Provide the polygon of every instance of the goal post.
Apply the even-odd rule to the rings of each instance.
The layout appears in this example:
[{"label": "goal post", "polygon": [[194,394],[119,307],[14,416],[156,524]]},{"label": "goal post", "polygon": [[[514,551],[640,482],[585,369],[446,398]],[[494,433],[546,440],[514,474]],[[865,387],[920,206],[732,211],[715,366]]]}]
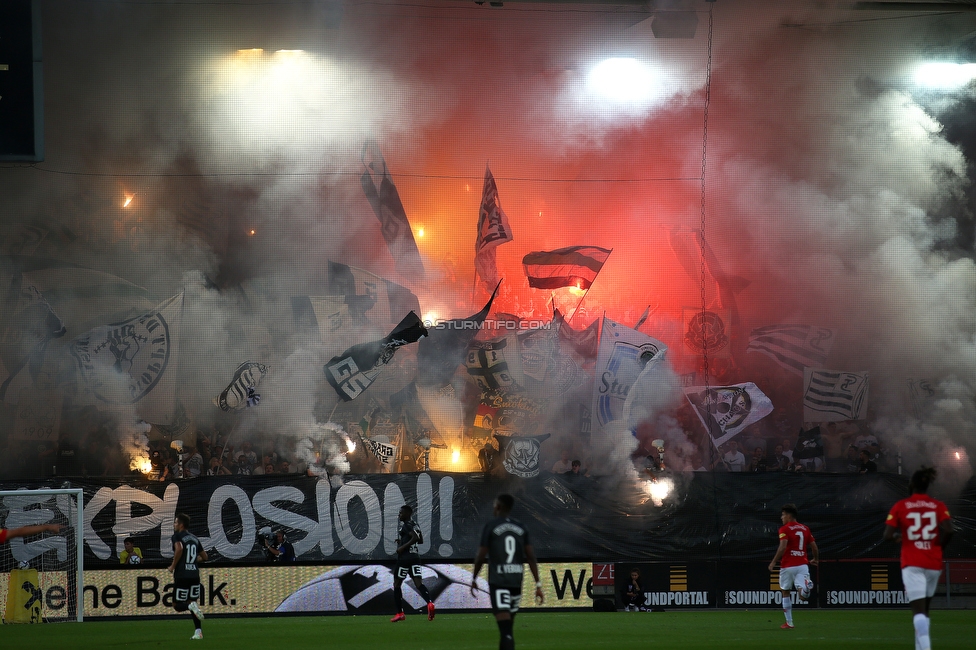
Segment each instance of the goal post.
[{"label": "goal post", "polygon": [[5,623],[84,621],[84,491],[80,488],[26,489],[0,491],[0,528],[9,529],[46,524],[59,524],[64,526],[59,534],[48,533],[10,540],[0,546],[0,612]]}]

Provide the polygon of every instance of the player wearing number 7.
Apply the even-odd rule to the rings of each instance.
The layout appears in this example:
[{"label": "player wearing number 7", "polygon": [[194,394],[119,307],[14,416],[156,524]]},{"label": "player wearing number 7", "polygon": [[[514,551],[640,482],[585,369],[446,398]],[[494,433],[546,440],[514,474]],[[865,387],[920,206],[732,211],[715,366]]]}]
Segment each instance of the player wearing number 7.
[{"label": "player wearing number 7", "polygon": [[172,538],[174,556],[168,571],[174,574],[175,591],[173,603],[174,609],[178,612],[190,611],[195,625],[195,631],[191,639],[197,640],[203,638],[201,621],[205,618],[197,602],[201,597],[201,588],[198,563],[209,559],[198,538],[189,532],[190,517],[183,513],[178,513],[174,520],[174,534]]},{"label": "player wearing number 7", "polygon": [[485,525],[472,573],[471,594],[477,596],[477,577],[487,557],[489,591],[492,609],[500,632],[500,650],[514,650],[513,623],[521,601],[524,566],[526,560],[536,583],[535,598],[540,605],[544,600],[536,559],[526,528],[518,521],[509,517],[515,501],[511,495],[501,494],[494,500],[493,511],[494,518]]},{"label": "player wearing number 7", "polygon": [[[786,622],[780,626],[783,630],[793,628],[791,591],[796,588],[799,598],[805,601],[809,599],[814,585],[810,577],[808,565],[816,566],[819,561],[819,549],[810,529],[797,521],[798,511],[794,504],[784,504],[781,509],[781,519],[782,525],[778,531],[779,545],[775,555],[768,568],[771,573],[776,564],[780,564],[779,582],[782,595],[782,604]],[[807,545],[811,548],[811,557],[808,562]]]},{"label": "player wearing number 7", "polygon": [[885,540],[901,541],[901,562],[903,583],[913,615],[916,645],[916,650],[931,650],[930,632],[929,607],[943,567],[943,550],[954,532],[948,510],[944,503],[927,495],[928,488],[936,478],[935,468],[922,468],[914,473],[910,481],[911,496],[896,503],[887,517],[884,535]]}]

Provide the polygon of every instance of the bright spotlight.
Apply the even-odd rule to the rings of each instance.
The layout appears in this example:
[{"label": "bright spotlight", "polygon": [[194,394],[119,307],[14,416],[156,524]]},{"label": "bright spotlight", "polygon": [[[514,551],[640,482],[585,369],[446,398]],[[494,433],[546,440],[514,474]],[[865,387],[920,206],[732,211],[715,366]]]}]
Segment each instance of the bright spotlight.
[{"label": "bright spotlight", "polygon": [[915,83],[920,86],[935,89],[942,89],[947,90],[959,88],[976,79],[976,63],[928,62],[920,65],[916,68],[913,77]]},{"label": "bright spotlight", "polygon": [[586,81],[587,88],[596,95],[615,104],[630,105],[637,108],[649,102],[658,92],[659,78],[650,67],[634,58],[608,58],[595,66],[590,72]]}]

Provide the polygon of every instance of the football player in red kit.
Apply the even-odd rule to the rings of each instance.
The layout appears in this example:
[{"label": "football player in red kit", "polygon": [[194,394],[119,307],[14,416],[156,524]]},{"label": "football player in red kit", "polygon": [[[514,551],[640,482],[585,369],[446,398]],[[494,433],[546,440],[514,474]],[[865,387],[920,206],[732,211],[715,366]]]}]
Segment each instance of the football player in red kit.
[{"label": "football player in red kit", "polygon": [[896,503],[892,508],[886,520],[884,539],[901,543],[901,562],[903,583],[913,615],[917,650],[931,650],[929,609],[943,566],[943,549],[953,534],[953,528],[948,510],[944,503],[927,495],[928,488],[936,478],[935,468],[922,468],[914,473],[910,482],[911,496]]},{"label": "football player in red kit", "polygon": [[[782,604],[786,622],[780,627],[784,629],[793,629],[791,590],[796,589],[801,600],[807,600],[814,586],[809,573],[808,564],[816,566],[819,561],[819,550],[810,529],[797,521],[798,511],[794,504],[785,504],[781,510],[781,520],[783,524],[778,531],[779,545],[775,555],[768,568],[772,573],[776,564],[780,563],[779,581],[782,594]],[[812,555],[808,561],[807,548],[808,544]]]}]

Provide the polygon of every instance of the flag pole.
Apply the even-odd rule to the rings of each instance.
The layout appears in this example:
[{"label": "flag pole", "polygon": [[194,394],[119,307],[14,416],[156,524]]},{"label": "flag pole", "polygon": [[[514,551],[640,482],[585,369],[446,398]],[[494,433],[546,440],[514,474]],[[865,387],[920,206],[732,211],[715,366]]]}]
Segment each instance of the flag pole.
[{"label": "flag pole", "polygon": [[[577,304],[574,310],[572,315],[567,322],[572,322],[575,318],[581,305],[585,299],[588,293],[592,286],[596,281],[605,265],[606,259],[603,265],[601,265],[600,269],[595,276],[593,280],[584,292]],[[612,247],[606,258],[609,259],[610,253],[611,255],[614,249]]]}]

